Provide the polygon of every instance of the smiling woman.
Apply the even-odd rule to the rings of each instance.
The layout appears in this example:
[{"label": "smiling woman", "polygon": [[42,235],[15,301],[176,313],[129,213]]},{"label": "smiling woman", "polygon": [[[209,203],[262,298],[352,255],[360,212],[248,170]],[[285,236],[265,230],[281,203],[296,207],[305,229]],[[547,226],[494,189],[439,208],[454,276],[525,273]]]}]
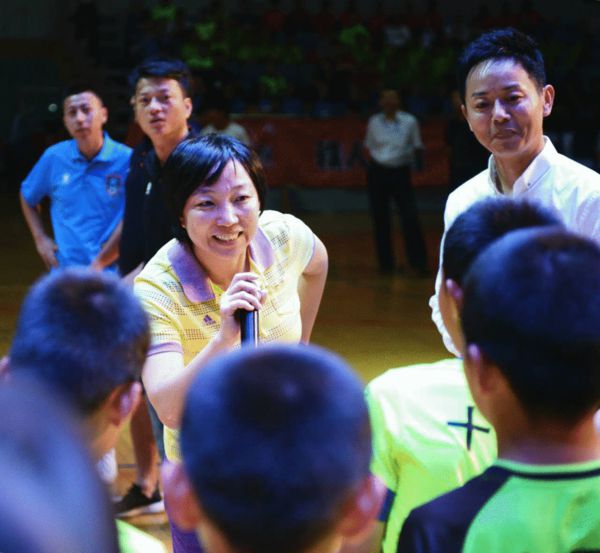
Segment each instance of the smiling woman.
[{"label": "smiling woman", "polygon": [[[166,200],[173,217],[179,224],[174,231],[176,238],[163,247],[136,278],[135,289],[150,317],[152,343],[142,376],[148,395],[165,426],[165,450],[170,461],[179,459],[178,428],[187,390],[196,375],[213,356],[237,347],[240,342],[240,327],[235,315],[238,310],[261,311],[260,342],[308,342],[320,303],[327,273],[327,253],[322,243],[303,222],[289,214],[263,210],[266,193],[265,175],[259,159],[253,151],[233,138],[214,134],[182,141],[174,150],[163,169]],[[199,550],[194,538],[172,527],[174,552]]]},{"label": "smiling woman", "polygon": [[230,281],[233,275],[244,270],[247,263],[247,250],[256,233],[260,208],[258,195],[253,183],[244,167],[231,159],[224,168],[220,176],[214,184],[201,186],[189,197],[183,209],[181,224],[186,231],[196,258],[204,260],[206,267],[213,282],[220,283]]}]

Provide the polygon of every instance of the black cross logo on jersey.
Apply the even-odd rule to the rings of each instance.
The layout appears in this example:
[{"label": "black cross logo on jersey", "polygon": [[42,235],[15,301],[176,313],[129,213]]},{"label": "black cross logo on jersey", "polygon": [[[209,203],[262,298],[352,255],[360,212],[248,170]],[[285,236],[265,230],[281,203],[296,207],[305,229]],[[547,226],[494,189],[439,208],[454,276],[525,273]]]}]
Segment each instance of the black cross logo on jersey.
[{"label": "black cross logo on jersey", "polygon": [[467,431],[467,449],[470,450],[472,440],[473,432],[474,430],[479,431],[486,433],[490,433],[490,428],[487,428],[473,424],[473,416],[474,406],[467,406],[467,421],[465,422],[450,421],[446,423],[450,426],[465,428]]}]

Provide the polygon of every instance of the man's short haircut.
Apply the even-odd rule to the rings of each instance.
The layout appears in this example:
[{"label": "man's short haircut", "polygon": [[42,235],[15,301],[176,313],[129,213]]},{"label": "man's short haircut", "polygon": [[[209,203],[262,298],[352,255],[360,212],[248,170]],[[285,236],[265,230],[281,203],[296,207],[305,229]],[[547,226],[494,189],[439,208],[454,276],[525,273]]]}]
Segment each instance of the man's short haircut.
[{"label": "man's short haircut", "polygon": [[26,378],[13,376],[10,381],[0,385],[0,551],[7,553],[60,553],[80,551],[90,553],[117,553],[119,549],[114,519],[106,488],[100,480],[78,428],[73,422],[75,417],[40,382]]},{"label": "man's short haircut", "polygon": [[442,266],[444,278],[454,280],[458,285],[462,286],[465,275],[473,262],[480,253],[497,239],[514,230],[531,227],[548,226],[562,226],[560,219],[554,213],[539,205],[525,201],[502,197],[494,197],[478,201],[458,216],[447,232],[444,238],[442,258]]},{"label": "man's short haircut", "polygon": [[189,97],[191,92],[190,86],[191,80],[191,75],[188,66],[180,59],[164,57],[150,57],[142,62],[133,69],[128,79],[132,97],[136,94],[138,82],[143,78],[157,78],[172,79],[178,82],[181,88],[184,97]]},{"label": "man's short haircut", "polygon": [[371,452],[371,434],[362,383],[339,357],[322,349],[311,346],[279,345],[242,350],[217,358],[204,368],[193,383],[187,397],[181,428],[181,449],[184,466],[204,511],[233,547],[246,553],[300,553],[315,544],[334,528],[342,514],[342,509],[368,475]]},{"label": "man's short haircut", "polygon": [[117,386],[139,380],[149,342],[148,322],[144,310],[129,288],[115,276],[84,269],[66,269],[55,271],[39,280],[27,295],[22,306],[10,353],[10,372],[32,374],[57,390],[82,413],[87,415],[93,413]]},{"label": "man's short haircut", "polygon": [[490,60],[499,60],[510,59],[520,64],[540,89],[546,84],[546,75],[543,57],[535,41],[529,36],[513,28],[494,29],[481,35],[466,46],[459,58],[457,64],[457,75],[459,91],[464,104],[465,100],[466,82],[472,69],[481,63]]},{"label": "man's short haircut", "polygon": [[560,229],[521,229],[509,234],[490,246],[474,263],[465,280],[462,316],[463,329],[467,344],[477,344],[487,358],[499,367],[525,410],[532,418],[574,423],[600,406],[600,247],[592,241]]},{"label": "man's short haircut", "polygon": [[65,100],[70,96],[87,92],[91,92],[99,99],[102,104],[104,104],[104,99],[103,101],[104,94],[103,90],[99,83],[91,82],[83,80],[70,81],[62,90],[61,104],[64,105]]},{"label": "man's short haircut", "polygon": [[231,161],[235,161],[245,169],[253,183],[257,192],[260,206],[263,210],[266,201],[267,187],[265,173],[261,162],[255,151],[236,139],[225,135],[212,133],[203,136],[186,139],[178,144],[168,158],[163,169],[163,180],[165,187],[166,204],[171,214],[172,219],[178,223],[174,224],[174,236],[183,243],[190,244],[190,239],[186,231],[179,223],[186,202],[200,185],[210,186],[218,180],[227,164]]}]

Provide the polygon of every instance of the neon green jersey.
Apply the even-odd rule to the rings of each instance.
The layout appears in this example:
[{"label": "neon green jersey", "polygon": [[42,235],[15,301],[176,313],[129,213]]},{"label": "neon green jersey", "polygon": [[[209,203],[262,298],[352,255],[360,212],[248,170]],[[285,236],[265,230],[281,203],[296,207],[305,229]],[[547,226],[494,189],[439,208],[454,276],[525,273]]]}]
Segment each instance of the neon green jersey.
[{"label": "neon green jersey", "polygon": [[131,525],[120,520],[116,520],[119,544],[121,553],[166,553],[166,549],[160,541],[146,533]]},{"label": "neon green jersey", "polygon": [[404,553],[493,553],[516,552],[539,553],[591,553],[600,551],[600,460],[580,464],[539,466],[499,460],[494,465],[462,487],[423,505],[411,513],[402,530],[398,551]]},{"label": "neon green jersey", "polygon": [[447,359],[434,363],[417,365],[389,370],[372,381],[367,387],[366,395],[372,423],[374,456],[371,471],[383,481],[391,493],[381,518],[385,525],[383,553],[394,553],[402,525],[412,509],[463,484],[471,478],[483,472],[496,459],[496,437],[492,428],[475,407],[467,385],[461,359]]}]

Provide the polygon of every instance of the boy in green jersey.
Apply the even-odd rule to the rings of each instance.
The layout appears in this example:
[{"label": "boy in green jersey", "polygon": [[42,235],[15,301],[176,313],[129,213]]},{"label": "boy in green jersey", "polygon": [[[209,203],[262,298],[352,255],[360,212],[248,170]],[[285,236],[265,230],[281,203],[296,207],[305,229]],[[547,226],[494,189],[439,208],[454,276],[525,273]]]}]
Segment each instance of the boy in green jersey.
[{"label": "boy in green jersey", "polygon": [[400,553],[465,553],[523,551],[530,553],[563,553],[600,551],[600,439],[594,427],[594,416],[600,405],[600,246],[582,237],[559,229],[525,229],[508,234],[484,251],[473,264],[463,286],[461,318],[465,341],[465,372],[475,403],[497,431],[498,459],[489,469],[462,487],[413,510],[403,527],[398,546]]},{"label": "boy in green jersey", "polygon": [[[496,458],[496,438],[492,428],[475,406],[464,376],[462,359],[453,358],[430,363],[392,369],[372,381],[366,389],[374,437],[374,457],[371,471],[382,480],[388,489],[387,499],[379,518],[381,523],[377,532],[358,548],[347,547],[344,551],[378,552],[380,540],[384,553],[395,553],[402,524],[412,509],[462,484],[485,470]],[[481,200],[459,216],[447,233],[442,254],[443,283],[440,293],[440,307],[446,326],[456,344],[462,344],[457,303],[461,296],[461,288],[465,274],[478,254],[500,237],[513,230],[528,227],[560,224],[553,214],[538,206],[503,197]]]}]

